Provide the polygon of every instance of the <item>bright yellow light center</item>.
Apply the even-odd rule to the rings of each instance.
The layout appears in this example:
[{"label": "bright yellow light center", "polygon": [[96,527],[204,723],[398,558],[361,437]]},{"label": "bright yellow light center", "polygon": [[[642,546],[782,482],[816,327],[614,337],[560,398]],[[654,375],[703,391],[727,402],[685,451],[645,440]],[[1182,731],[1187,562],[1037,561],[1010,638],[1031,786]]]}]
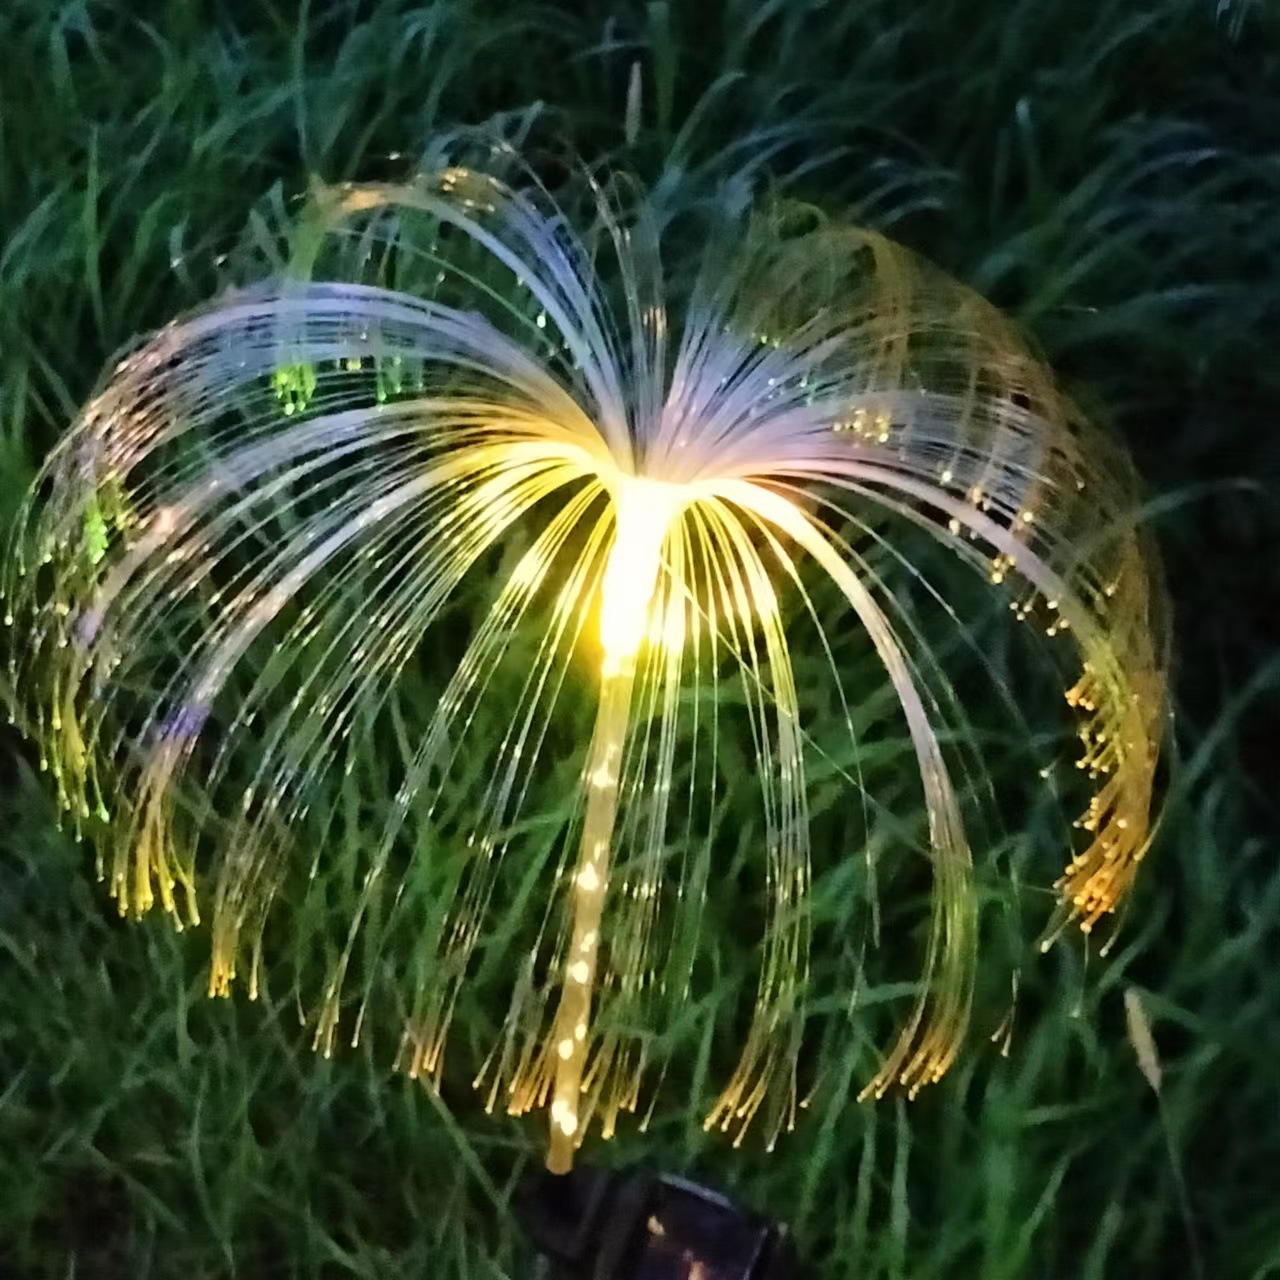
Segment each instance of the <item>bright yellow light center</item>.
[{"label": "bright yellow light center", "polygon": [[635,656],[648,629],[648,612],[657,582],[665,533],[687,496],[681,486],[630,476],[617,479],[612,486],[616,518],[616,536],[602,579],[600,629],[606,672],[617,670]]}]

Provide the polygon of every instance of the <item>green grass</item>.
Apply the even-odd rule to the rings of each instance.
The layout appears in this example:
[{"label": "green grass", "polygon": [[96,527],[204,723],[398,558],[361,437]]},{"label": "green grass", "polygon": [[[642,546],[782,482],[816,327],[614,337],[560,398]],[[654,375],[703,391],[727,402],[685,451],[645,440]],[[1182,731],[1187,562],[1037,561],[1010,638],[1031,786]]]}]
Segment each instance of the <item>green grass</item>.
[{"label": "green grass", "polygon": [[[330,181],[394,173],[441,128],[500,117],[509,136],[563,137],[589,157],[615,156],[689,206],[718,184],[774,186],[886,227],[1016,313],[1085,403],[1126,438],[1152,488],[1151,521],[1166,556],[1179,654],[1167,821],[1110,958],[1068,942],[1042,958],[1030,946],[1039,897],[1030,892],[1018,1025],[1006,1058],[975,1034],[971,1053],[943,1083],[911,1106],[852,1102],[864,1063],[837,1062],[799,1132],[772,1154],[707,1138],[670,1092],[650,1136],[628,1133],[604,1154],[693,1172],[790,1221],[824,1277],[1085,1277],[1186,1273],[1173,1147],[1211,1278],[1280,1276],[1280,1120],[1275,1083],[1280,1051],[1280,880],[1267,708],[1280,684],[1274,647],[1280,387],[1280,27],[1267,5],[1207,0],[1028,0],[835,3],[831,0],[709,0],[705,3],[516,5],[478,0],[234,4],[229,0],[8,0],[0,20],[0,527],[36,466],[119,345],[208,295],[317,172]],[[527,1276],[530,1264],[503,1208],[510,1183],[541,1146],[539,1126],[486,1118],[468,1090],[446,1081],[445,1102],[389,1073],[384,1044],[317,1061],[287,989],[261,1002],[204,1000],[205,938],[118,923],[81,850],[58,833],[29,749],[8,735],[0,756],[0,1276]],[[1122,992],[1142,986],[1165,1066],[1163,1117],[1125,1038]],[[1061,827],[1037,810],[1022,831],[1039,885],[1052,877]],[[642,65],[641,131],[625,142],[626,88],[633,62]],[[689,1093],[699,1096],[711,1045],[691,1039]],[[745,941],[724,940],[725,983],[749,964]],[[747,786],[725,797],[726,823],[745,822],[753,802]],[[1016,793],[1023,764],[1005,742],[997,779]],[[464,1051],[487,1014],[469,1007],[459,1036]],[[978,1024],[999,1022],[998,977]]]}]

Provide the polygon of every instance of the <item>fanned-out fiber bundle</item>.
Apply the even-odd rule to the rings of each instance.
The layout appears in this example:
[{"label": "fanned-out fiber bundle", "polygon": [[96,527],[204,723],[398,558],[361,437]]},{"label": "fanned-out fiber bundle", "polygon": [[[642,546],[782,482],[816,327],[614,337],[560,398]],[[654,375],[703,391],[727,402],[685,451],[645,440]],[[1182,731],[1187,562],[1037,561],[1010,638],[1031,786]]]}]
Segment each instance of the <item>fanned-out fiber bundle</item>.
[{"label": "fanned-out fiber bundle", "polygon": [[[357,969],[366,992],[389,982],[405,992],[404,1068],[436,1075],[450,1022],[487,939],[504,939],[510,1006],[478,1083],[513,1112],[550,1107],[552,1168],[566,1169],[592,1118],[606,1130],[637,1103],[653,1037],[689,992],[716,854],[712,832],[726,689],[734,689],[762,811],[759,980],[738,1062],[707,1122],[740,1130],[760,1111],[771,1136],[791,1122],[810,968],[808,735],[791,660],[795,629],[818,637],[850,736],[855,728],[817,593],[832,591],[887,673],[917,769],[934,890],[919,995],[866,1091],[919,1087],[947,1071],[969,1021],[979,934],[972,858],[943,743],[951,729],[932,658],[867,556],[883,517],[922,530],[1078,653],[1079,679],[1066,695],[1081,716],[1082,766],[1095,784],[1080,846],[1059,883],[1062,916],[1089,930],[1124,894],[1146,849],[1165,692],[1156,577],[1137,532],[1135,486],[1126,460],[1085,426],[1009,325],[981,299],[879,234],[785,206],[737,220],[686,279],[663,274],[663,228],[650,198],[620,180],[584,179],[586,215],[571,218],[525,169],[514,183],[477,169],[442,168],[402,185],[343,186],[314,194],[290,271],[171,324],[121,359],[45,466],[14,540],[7,591],[18,721],[38,744],[64,806],[94,842],[120,912],[139,916],[158,902],[181,922],[210,924],[214,994],[243,974],[256,991],[268,909],[304,894],[344,818],[344,778],[411,671],[419,681],[424,636],[461,637],[444,666],[368,838],[313,1012],[318,1046],[329,1048]],[[529,875],[529,793],[569,758],[572,794],[552,853]],[[458,621],[457,595],[484,574],[484,616]],[[568,703],[585,688],[593,709],[573,741]],[[445,812],[462,773],[474,801]]]}]

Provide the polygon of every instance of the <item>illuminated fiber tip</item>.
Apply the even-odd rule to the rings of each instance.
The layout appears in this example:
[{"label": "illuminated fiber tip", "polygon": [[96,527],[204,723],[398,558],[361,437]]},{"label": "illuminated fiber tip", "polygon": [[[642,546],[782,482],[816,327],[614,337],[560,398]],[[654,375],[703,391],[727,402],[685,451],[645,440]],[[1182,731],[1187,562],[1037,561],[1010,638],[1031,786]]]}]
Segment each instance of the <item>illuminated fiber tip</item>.
[{"label": "illuminated fiber tip", "polygon": [[[946,665],[956,636],[922,632],[963,622],[946,568],[915,560],[920,528],[952,556],[955,575],[1006,599],[1001,619],[1038,624],[1079,738],[1075,770],[1054,768],[1048,795],[1081,793],[1045,945],[1072,925],[1088,933],[1123,900],[1151,846],[1167,662],[1159,578],[1139,529],[1139,487],[1005,320],[968,290],[875,232],[778,203],[708,229],[706,259],[664,265],[664,218],[634,183],[569,178],[563,207],[502,148],[491,174],[456,163],[401,184],[316,186],[287,271],[170,324],[119,363],[45,464],[21,510],[2,578],[6,683],[69,825],[81,822],[122,916],[161,908],[181,924],[210,919],[210,994],[259,987],[267,920],[288,901],[303,944],[281,952],[328,957],[315,1004],[301,1009],[320,1053],[362,1034],[366,994],[394,986],[406,1013],[399,1067],[429,1082],[444,1069],[455,1011],[492,1000],[507,1012],[474,1077],[490,1108],[543,1115],[552,1169],[567,1170],[589,1132],[608,1137],[666,1065],[667,1031],[705,997],[720,950],[710,920],[757,921],[751,991],[723,1016],[742,1036],[706,1122],[738,1142],[755,1125],[768,1148],[796,1123],[807,1010],[857,1006],[829,964],[810,964],[810,897],[838,850],[811,862],[809,812],[815,763],[876,858],[927,852],[932,880],[917,984],[860,1096],[913,1095],[948,1070],[965,1040],[982,929],[966,798],[997,790],[978,775],[982,743],[953,694]],[[914,761],[888,778],[856,735],[872,702]],[[753,873],[735,878],[727,830],[750,831]],[[868,852],[860,907],[882,880]],[[944,607],[917,614],[918,586]],[[870,901],[868,937],[879,937],[880,905]],[[588,207],[581,234],[566,210]]]}]

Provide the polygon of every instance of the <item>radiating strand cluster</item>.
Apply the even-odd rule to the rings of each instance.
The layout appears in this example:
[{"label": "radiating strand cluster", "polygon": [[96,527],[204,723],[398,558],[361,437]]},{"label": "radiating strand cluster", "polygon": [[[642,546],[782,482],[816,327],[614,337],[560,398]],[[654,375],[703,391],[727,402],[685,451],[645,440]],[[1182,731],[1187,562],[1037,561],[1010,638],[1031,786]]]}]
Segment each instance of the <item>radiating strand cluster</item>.
[{"label": "radiating strand cluster", "polygon": [[[587,174],[572,218],[527,171],[521,185],[457,166],[404,183],[320,189],[300,225],[289,278],[226,296],[123,357],[45,466],[15,535],[5,598],[16,709],[77,828],[95,836],[102,872],[124,914],[162,907],[191,924],[211,902],[211,992],[224,994],[244,967],[256,993],[269,905],[318,887],[350,802],[346,778],[412,684],[429,696],[362,844],[337,939],[316,939],[324,963],[314,1042],[328,1053],[345,1019],[355,1037],[386,980],[404,991],[403,1069],[435,1079],[466,982],[497,971],[508,1009],[476,1081],[493,1107],[550,1110],[552,1167],[566,1168],[592,1120],[608,1135],[664,1066],[661,1031],[689,999],[706,939],[707,886],[725,852],[716,819],[727,703],[736,703],[758,794],[759,960],[739,1057],[706,1121],[736,1135],[762,1112],[769,1141],[796,1120],[799,1050],[812,986],[810,786],[815,728],[848,736],[850,801],[872,814],[854,722],[868,691],[849,688],[824,600],[837,599],[885,673],[918,773],[933,899],[918,996],[865,1093],[917,1089],[945,1073],[961,1043],[973,1000],[979,917],[964,799],[984,786],[976,750],[956,754],[941,730],[964,739],[963,705],[933,644],[865,551],[880,548],[959,620],[894,532],[919,529],[1009,597],[1010,613],[1078,651],[1081,675],[1066,697],[1081,715],[1082,769],[1095,788],[1080,825],[1088,838],[1059,882],[1061,916],[1088,930],[1116,906],[1147,849],[1165,688],[1157,576],[1135,526],[1135,483],[1122,456],[1086,426],[1004,319],[963,288],[877,234],[777,208],[714,236],[685,306],[669,316],[658,220],[642,191]],[[805,635],[827,666],[842,724],[807,725],[792,652]],[[535,846],[528,824],[567,750],[573,778],[556,839]],[[442,621],[477,599],[485,603],[466,624]],[[363,994],[349,1016],[351,969]]]}]

